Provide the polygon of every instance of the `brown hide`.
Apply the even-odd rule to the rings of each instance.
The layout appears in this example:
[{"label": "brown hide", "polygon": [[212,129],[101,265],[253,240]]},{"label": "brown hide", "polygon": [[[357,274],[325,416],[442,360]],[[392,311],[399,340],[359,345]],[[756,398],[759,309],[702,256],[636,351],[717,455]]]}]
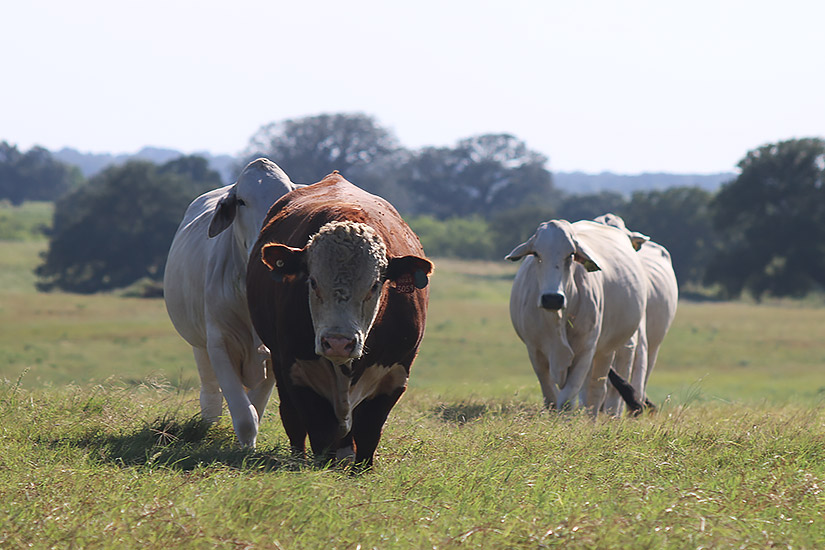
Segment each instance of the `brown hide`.
[{"label": "brown hide", "polygon": [[[247,274],[247,297],[253,325],[264,343],[271,351],[281,404],[281,416],[293,449],[300,454],[304,452],[305,439],[308,434],[315,455],[328,456],[348,446],[354,447],[356,460],[370,465],[387,414],[406,388],[406,383],[382,387],[382,395],[365,401],[354,409],[352,432],[339,441],[336,436],[330,435],[330,407],[320,395],[306,387],[295,384],[289,373],[297,361],[317,361],[317,368],[331,368],[315,352],[315,336],[309,308],[307,282],[302,278],[276,279],[261,258],[263,245],[277,243],[296,248],[304,248],[310,237],[330,221],[352,221],[369,225],[380,235],[386,245],[388,258],[408,256],[425,257],[417,237],[389,203],[354,186],[336,172],[316,184],[297,189],[285,195],[271,207],[259,237],[251,252]],[[401,289],[388,282],[383,285],[377,317],[367,338],[364,355],[352,363],[352,384],[356,384],[368,369],[382,369],[399,363],[408,374],[424,332],[428,289]]]}]

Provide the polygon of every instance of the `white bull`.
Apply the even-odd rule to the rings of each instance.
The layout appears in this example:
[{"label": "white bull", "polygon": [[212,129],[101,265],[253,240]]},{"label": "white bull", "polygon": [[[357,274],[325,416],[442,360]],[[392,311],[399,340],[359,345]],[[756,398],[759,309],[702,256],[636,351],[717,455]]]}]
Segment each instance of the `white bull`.
[{"label": "white bull", "polygon": [[641,263],[627,236],[618,229],[589,221],[581,221],[571,224],[563,219],[541,223],[531,238],[517,247],[505,258],[514,261],[525,258],[516,275],[511,292],[510,307],[511,320],[518,335],[526,345],[534,370],[539,380],[546,406],[561,408],[576,405],[576,399],[595,413],[602,406],[607,388],[607,376],[616,351],[623,347],[639,327],[644,318],[647,294],[646,281]]},{"label": "white bull", "polygon": [[[640,401],[644,402],[646,398],[645,394],[648,381],[657,359],[660,348],[675,316],[678,302],[678,284],[672,265],[671,256],[665,247],[650,240],[644,235],[627,229],[624,220],[615,214],[609,213],[595,218],[596,222],[618,228],[628,236],[637,250],[648,280],[648,291],[644,331],[640,330],[635,337],[637,341],[630,361],[618,354],[614,367],[619,375],[629,380],[635,390]],[[604,408],[610,412],[618,412],[621,408],[619,395],[611,388]]]},{"label": "white bull", "polygon": [[200,402],[202,418],[215,422],[222,413],[222,398],[226,399],[235,431],[241,446],[255,447],[260,420],[275,384],[268,352],[254,331],[249,315],[246,294],[246,274],[250,248],[254,245],[269,208],[279,197],[296,187],[282,170],[271,161],[261,158],[248,164],[234,184],[205,193],[190,203],[172,243],[164,273],[164,295],[169,316],[177,331],[192,346],[201,381]]}]

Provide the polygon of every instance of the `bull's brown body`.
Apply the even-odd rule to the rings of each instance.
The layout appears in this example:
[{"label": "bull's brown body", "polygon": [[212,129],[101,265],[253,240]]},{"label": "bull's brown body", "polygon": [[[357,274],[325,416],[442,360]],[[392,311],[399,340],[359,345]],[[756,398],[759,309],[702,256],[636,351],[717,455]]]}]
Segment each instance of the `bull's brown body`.
[{"label": "bull's brown body", "polygon": [[[353,450],[356,462],[370,465],[388,414],[405,390],[410,369],[423,336],[429,290],[408,284],[412,276],[389,273],[381,289],[377,315],[366,338],[362,356],[345,365],[335,365],[317,352],[313,322],[308,302],[307,277],[278,275],[262,260],[262,249],[271,242],[299,249],[327,223],[335,221],[359,222],[368,225],[384,240],[388,258],[425,257],[417,237],[388,202],[359,189],[335,172],[316,184],[297,189],[284,196],[272,206],[258,240],[251,253],[247,277],[248,304],[254,327],[271,353],[280,401],[280,414],[292,448],[299,454],[305,453],[305,440],[308,435],[315,456],[324,459]],[[335,369],[350,369],[349,391],[354,400],[349,433],[341,435],[341,418],[321,385],[330,371],[339,376]],[[317,374],[322,382],[308,383]],[[431,264],[423,259],[428,267],[424,276],[429,274]],[[392,261],[387,271],[393,271]]]}]

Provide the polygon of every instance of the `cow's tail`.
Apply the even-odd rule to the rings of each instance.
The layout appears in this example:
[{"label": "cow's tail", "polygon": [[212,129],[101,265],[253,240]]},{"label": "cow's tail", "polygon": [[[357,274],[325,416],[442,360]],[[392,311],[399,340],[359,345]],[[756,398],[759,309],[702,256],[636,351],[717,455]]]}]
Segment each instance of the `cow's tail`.
[{"label": "cow's tail", "polygon": [[638,394],[629,382],[622,377],[611,367],[608,376],[610,382],[616,389],[628,407],[631,416],[638,416],[643,412],[645,408],[649,409],[651,412],[655,412],[656,406],[646,397],[643,404],[639,399]]}]

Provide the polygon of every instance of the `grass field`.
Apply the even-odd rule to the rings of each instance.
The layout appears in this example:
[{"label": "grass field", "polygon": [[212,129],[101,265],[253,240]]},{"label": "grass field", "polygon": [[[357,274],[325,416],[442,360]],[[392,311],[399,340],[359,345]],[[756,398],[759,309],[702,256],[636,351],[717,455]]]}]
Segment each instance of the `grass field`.
[{"label": "grass field", "polygon": [[188,347],[174,332],[161,301],[126,298],[113,294],[90,296],[36,293],[31,272],[46,244],[40,239],[0,240],[0,379],[0,535],[1,548],[459,548],[825,548],[825,372],[825,309],[792,303],[682,303],[651,380],[650,395],[662,406],[659,414],[636,419],[592,419],[576,413],[558,414],[542,410],[540,392],[525,351],[510,326],[507,302],[514,264],[436,260],[427,331],[406,395],[391,415],[372,471],[362,475],[310,467],[291,460],[274,405],[267,412],[256,452],[236,449],[229,421],[208,429],[197,421],[197,374]]}]

